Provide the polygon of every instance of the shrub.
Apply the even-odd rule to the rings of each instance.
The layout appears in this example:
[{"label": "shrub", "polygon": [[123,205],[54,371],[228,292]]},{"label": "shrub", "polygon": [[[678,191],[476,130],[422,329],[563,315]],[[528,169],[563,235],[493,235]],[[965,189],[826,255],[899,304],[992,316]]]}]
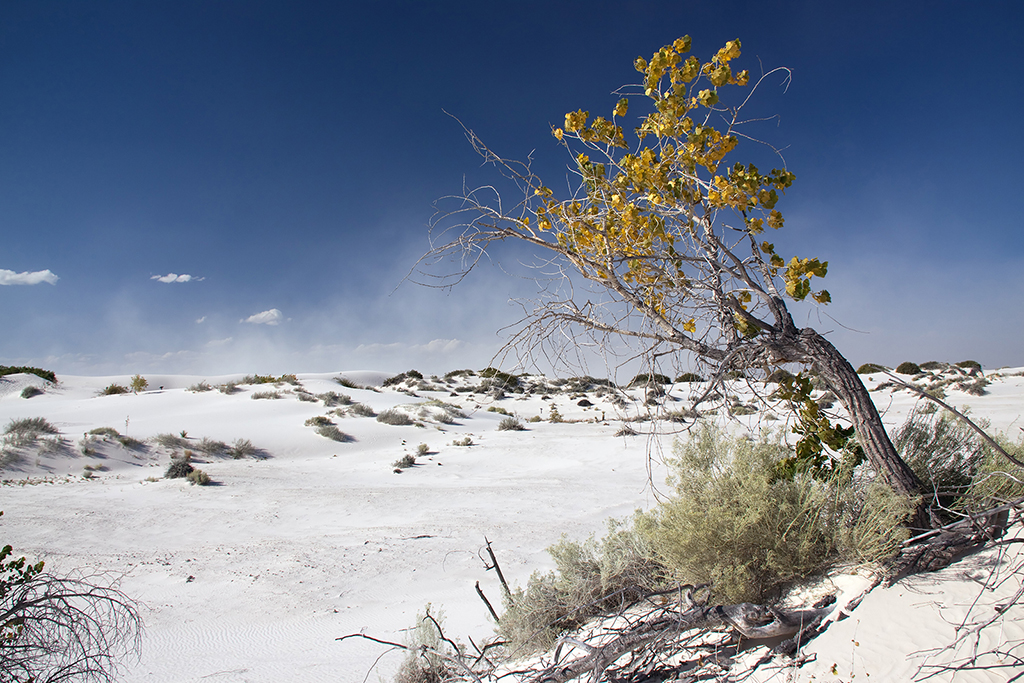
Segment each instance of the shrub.
[{"label": "shrub", "polygon": [[793,374],[783,368],[778,368],[766,377],[765,382],[768,383],[783,383],[791,381],[793,377]]},{"label": "shrub", "polygon": [[411,425],[413,422],[408,415],[403,412],[393,409],[386,409],[376,416],[376,420],[384,424],[399,426]]},{"label": "shrub", "polygon": [[319,427],[321,426],[332,425],[334,424],[330,419],[324,416],[317,416],[309,418],[305,421],[304,425],[307,426]]},{"label": "shrub", "polygon": [[29,418],[12,419],[5,428],[4,434],[59,434],[59,429],[50,423],[45,418],[39,417]]},{"label": "shrub", "polygon": [[261,392],[255,392],[251,394],[251,399],[255,400],[264,399],[280,399],[282,396],[280,392],[274,391],[265,391]]},{"label": "shrub", "polygon": [[208,455],[215,456],[224,454],[230,451],[230,447],[224,442],[204,437],[196,444],[193,447],[197,450]]},{"label": "shrub", "polygon": [[955,387],[960,390],[971,395],[977,396],[981,396],[987,393],[985,388],[991,383],[983,377],[978,377],[971,381],[963,381],[956,383]]},{"label": "shrub", "polygon": [[791,454],[778,440],[731,438],[714,425],[700,424],[688,442],[677,442],[670,464],[675,495],[661,502],[653,511],[638,518],[638,524],[655,555],[672,575],[682,582],[712,584],[716,600],[723,603],[760,602],[777,595],[787,584],[825,569],[842,557],[856,558],[860,561],[877,561],[894,552],[907,533],[902,523],[911,510],[910,502],[882,487],[858,490],[835,481],[825,482],[800,474],[791,479],[776,479],[773,474],[774,465]]},{"label": "shrub", "polygon": [[429,446],[425,443],[420,443],[417,448],[417,456],[425,456],[430,453]]},{"label": "shrub", "polygon": [[418,380],[423,380],[423,375],[419,372],[415,370],[409,370],[384,380],[383,386],[391,386],[411,379]]},{"label": "shrub", "polygon": [[111,383],[100,392],[100,395],[112,395],[125,394],[129,391],[125,386],[119,385],[115,383]]},{"label": "shrub", "polygon": [[209,484],[211,480],[208,474],[199,469],[193,469],[186,475],[186,479],[193,485],[197,485],[204,486]]},{"label": "shrub", "polygon": [[682,374],[675,378],[675,383],[692,383],[703,382],[706,380],[698,374],[691,372],[687,372]]},{"label": "shrub", "polygon": [[120,445],[126,449],[135,450],[142,448],[144,444],[142,441],[126,435],[118,435],[116,439]]},{"label": "shrub", "polygon": [[299,401],[306,402],[319,402],[319,398],[310,393],[306,391],[297,391],[296,394]]},{"label": "shrub", "polygon": [[857,368],[857,374],[872,374],[885,371],[885,367],[877,364],[871,363],[866,363]]},{"label": "shrub", "polygon": [[942,370],[946,368],[948,364],[937,361],[928,361],[920,364],[921,370],[932,371]]},{"label": "shrub", "polygon": [[608,535],[598,542],[592,538],[580,543],[564,539],[547,550],[556,563],[556,571],[545,574],[533,573],[524,589],[515,587],[505,601],[505,608],[498,625],[498,633],[509,642],[509,646],[517,656],[549,648],[561,632],[580,625],[593,616],[635,601],[661,584],[662,569],[652,558],[652,552],[643,535],[637,532],[635,525],[610,521]]},{"label": "shrub", "polygon": [[100,427],[89,430],[88,434],[91,435],[115,438],[116,440],[120,435],[116,429],[109,427]]},{"label": "shrub", "polygon": [[896,373],[907,375],[913,375],[921,373],[921,368],[917,364],[907,361],[898,365],[896,369]]},{"label": "shrub", "polygon": [[327,424],[325,425],[321,425],[316,428],[316,433],[329,439],[340,442],[347,442],[352,440],[351,437],[340,430],[334,424]]},{"label": "shrub", "polygon": [[549,411],[549,421],[552,423],[559,423],[563,422],[563,417],[558,410],[556,404],[551,404]]},{"label": "shrub", "polygon": [[148,381],[140,375],[136,374],[131,378],[129,387],[133,393],[137,394],[141,391],[144,391],[149,385]]},{"label": "shrub", "polygon": [[376,414],[371,407],[364,403],[355,403],[348,408],[348,413],[354,415],[365,417],[376,417]]},{"label": "shrub", "polygon": [[633,378],[627,386],[631,388],[653,384],[663,385],[666,384],[671,384],[670,378],[665,375],[656,373],[654,374],[640,373]]},{"label": "shrub", "polygon": [[471,437],[467,436],[459,439],[455,439],[451,442],[453,446],[467,447],[473,445],[473,441]]},{"label": "shrub", "polygon": [[351,397],[347,395],[330,391],[318,395],[317,398],[322,401],[325,407],[345,406],[353,404]]},{"label": "shrub", "polygon": [[497,427],[498,431],[524,431],[525,427],[517,418],[509,416],[510,417],[504,417],[499,423]]},{"label": "shrub", "polygon": [[238,382],[230,381],[217,387],[220,392],[226,395],[230,395],[235,393],[239,390],[237,388],[239,384]]},{"label": "shrub", "polygon": [[204,380],[187,387],[187,391],[198,393],[207,392],[212,390],[214,388]]},{"label": "shrub", "polygon": [[185,458],[172,458],[171,463],[165,473],[165,479],[185,478],[195,469],[190,462],[190,453],[186,452]]},{"label": "shrub", "polygon": [[511,390],[519,387],[520,383],[520,379],[516,375],[501,371],[493,367],[489,367],[479,372],[479,377],[488,378],[495,381],[490,385]]},{"label": "shrub", "polygon": [[487,412],[491,412],[509,416],[512,414],[507,410],[503,407],[497,406],[491,406],[487,408]]},{"label": "shrub", "polygon": [[33,386],[27,386],[23,388],[20,394],[21,398],[28,399],[40,395],[44,393],[40,388]]},{"label": "shrub", "polygon": [[271,375],[263,376],[257,375],[247,375],[242,378],[239,383],[245,385],[276,383],[278,380]]},{"label": "shrub", "polygon": [[397,469],[406,469],[412,467],[416,464],[416,458],[410,454],[406,454],[402,457],[391,465]]},{"label": "shrub", "polygon": [[462,376],[469,377],[476,376],[476,372],[470,369],[465,369],[461,370],[455,370],[447,372],[443,377],[447,380]]},{"label": "shrub", "polygon": [[6,366],[0,365],[0,377],[12,374],[32,374],[50,382],[55,384],[57,381],[56,375],[51,371],[45,370],[39,368],[24,366]]},{"label": "shrub", "polygon": [[339,376],[334,378],[335,382],[344,387],[352,389],[361,389],[362,387],[351,380],[343,376]]},{"label": "shrub", "polygon": [[978,362],[974,360],[966,360],[955,363],[956,366],[967,370],[973,370],[977,372],[982,372],[982,365]]},{"label": "shrub", "polygon": [[238,459],[249,456],[256,456],[260,451],[254,446],[250,440],[241,438],[236,440],[231,448],[230,447],[229,453],[234,459]]},{"label": "shrub", "polygon": [[442,638],[439,626],[435,626],[434,621],[443,626],[444,620],[443,611],[431,616],[431,606],[428,602],[423,613],[417,614],[416,626],[408,631],[407,644],[409,649],[392,683],[441,683],[445,681],[456,680],[456,671],[443,656],[438,656],[435,652],[448,656],[459,654],[451,645],[451,641]]},{"label": "shrub", "polygon": [[168,434],[159,434],[152,438],[160,446],[171,449],[185,448],[191,446],[190,442],[183,437],[167,433]]},{"label": "shrub", "polygon": [[614,436],[618,437],[631,436],[636,436],[637,432],[627,425],[623,425],[620,429],[615,432]]}]

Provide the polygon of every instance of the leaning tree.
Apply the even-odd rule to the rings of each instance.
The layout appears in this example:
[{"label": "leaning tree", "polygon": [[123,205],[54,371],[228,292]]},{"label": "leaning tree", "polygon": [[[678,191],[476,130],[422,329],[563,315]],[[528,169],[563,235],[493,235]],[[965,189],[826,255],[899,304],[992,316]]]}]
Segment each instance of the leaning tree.
[{"label": "leaning tree", "polygon": [[[455,272],[424,268],[448,287],[461,280],[495,242],[509,241],[529,244],[546,254],[541,261],[566,277],[570,284],[538,303],[509,342],[532,347],[548,338],[589,334],[604,341],[610,336],[638,341],[645,357],[687,353],[710,365],[713,378],[719,381],[737,370],[770,372],[789,363],[812,369],[828,385],[846,409],[864,454],[886,484],[908,497],[921,493],[921,482],[896,452],[865,386],[847,359],[819,332],[795,324],[786,303],[812,300],[822,306],[830,302],[829,292],[813,287],[812,279],[825,277],[828,263],[815,258],[784,258],[764,234],[782,229],[785,221],[776,204],[796,176],[786,169],[765,171],[733,160],[749,137],[741,131],[743,108],[758,85],[778,70],[764,75],[731,106],[721,97],[749,85],[749,72],[732,69],[741,47],[739,40],[729,41],[707,63],[690,54],[691,38],[686,35],[634,64],[644,83],[618,92],[610,119],[581,110],[566,113],[563,127],[551,131],[572,157],[569,196],[561,197],[523,162],[510,161],[493,153],[470,129],[465,132],[477,151],[514,186],[515,198],[510,205],[494,185],[466,191],[442,204],[432,226],[427,265],[457,259]],[[646,107],[634,131],[625,132],[622,125],[631,106],[630,93]],[[571,284],[581,277],[591,284],[582,294]],[[915,522],[923,525],[926,519],[921,510]]]}]

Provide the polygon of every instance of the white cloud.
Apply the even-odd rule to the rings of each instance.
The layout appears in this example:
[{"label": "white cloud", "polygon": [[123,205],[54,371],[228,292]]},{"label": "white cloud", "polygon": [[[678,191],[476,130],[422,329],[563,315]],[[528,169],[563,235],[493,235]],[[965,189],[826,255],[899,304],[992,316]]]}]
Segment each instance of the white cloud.
[{"label": "white cloud", "polygon": [[34,285],[44,282],[55,285],[59,277],[48,269],[40,271],[19,273],[9,270],[0,269],[0,285]]},{"label": "white cloud", "polygon": [[228,337],[223,339],[211,340],[206,343],[206,347],[219,347],[228,344],[233,341],[233,337]]},{"label": "white cloud", "polygon": [[172,283],[176,282],[181,283],[192,281],[201,281],[205,278],[200,277],[196,278],[188,274],[183,274],[179,275],[174,273],[170,273],[163,276],[157,275],[151,276],[151,280],[156,280],[163,283]]},{"label": "white cloud", "polygon": [[196,324],[202,324],[207,318],[207,316],[203,316],[195,320]]},{"label": "white cloud", "polygon": [[264,324],[274,326],[278,325],[284,320],[284,316],[280,310],[274,308],[269,310],[259,313],[253,315],[248,318],[240,320],[240,322],[254,324]]}]

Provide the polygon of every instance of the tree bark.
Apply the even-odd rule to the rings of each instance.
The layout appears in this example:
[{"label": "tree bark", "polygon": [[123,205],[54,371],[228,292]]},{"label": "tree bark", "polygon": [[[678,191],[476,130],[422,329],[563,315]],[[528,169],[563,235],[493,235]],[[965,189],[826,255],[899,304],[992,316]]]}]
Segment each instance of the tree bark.
[{"label": "tree bark", "polygon": [[[922,482],[896,451],[888,435],[870,395],[854,368],[832,344],[813,329],[806,328],[799,331],[798,344],[819,374],[823,377],[845,408],[852,422],[858,439],[870,463],[886,484],[896,491],[909,497],[918,496],[925,492]],[[925,501],[923,499],[910,521],[912,527],[923,530],[931,527]]]}]

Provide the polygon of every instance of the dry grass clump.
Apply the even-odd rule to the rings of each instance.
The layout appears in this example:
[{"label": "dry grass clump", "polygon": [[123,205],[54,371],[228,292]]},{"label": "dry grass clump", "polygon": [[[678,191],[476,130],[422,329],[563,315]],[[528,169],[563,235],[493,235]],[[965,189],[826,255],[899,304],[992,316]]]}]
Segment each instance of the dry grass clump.
[{"label": "dry grass clump", "polygon": [[386,409],[376,416],[377,421],[387,425],[401,426],[412,425],[413,421],[406,413],[392,408],[393,409]]},{"label": "dry grass clump", "polygon": [[500,431],[524,431],[526,428],[519,419],[510,416],[502,419],[499,423],[497,429]]},{"label": "dry grass clump", "polygon": [[365,417],[375,417],[377,415],[369,405],[359,402],[361,403],[354,403],[348,408],[347,413],[351,415]]},{"label": "dry grass clump", "polygon": [[211,479],[207,473],[199,469],[194,469],[184,477],[189,481],[190,484],[204,486],[211,484]]},{"label": "dry grass clump", "polygon": [[193,384],[187,388],[187,391],[195,393],[201,393],[208,392],[213,390],[213,386],[204,380],[200,381],[200,382]]},{"label": "dry grass clump", "polygon": [[282,398],[282,393],[275,391],[264,391],[260,392],[256,392],[252,393],[250,397],[255,400],[266,399],[278,399]]},{"label": "dry grass clump", "polygon": [[115,383],[111,383],[100,392],[100,395],[116,395],[129,393],[129,389],[121,385]]},{"label": "dry grass clump", "polygon": [[337,442],[347,442],[352,440],[352,437],[338,429],[334,424],[318,425],[315,431],[319,435]]}]

